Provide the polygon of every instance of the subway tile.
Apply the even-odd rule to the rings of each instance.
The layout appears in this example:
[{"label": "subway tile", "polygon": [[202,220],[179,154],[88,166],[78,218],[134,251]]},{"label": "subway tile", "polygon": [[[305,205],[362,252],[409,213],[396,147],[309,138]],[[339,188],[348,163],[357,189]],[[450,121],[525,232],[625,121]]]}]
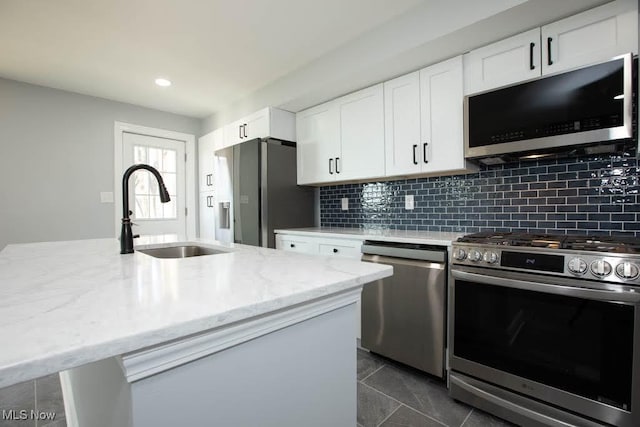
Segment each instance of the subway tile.
[{"label": "subway tile", "polygon": [[538,190],[547,188],[547,183],[545,182],[533,182],[529,184],[529,188],[533,190],[536,189]]},{"label": "subway tile", "polygon": [[549,172],[564,172],[567,170],[567,166],[565,165],[552,165],[554,166],[549,166],[548,169]]},{"label": "subway tile", "polygon": [[[640,237],[640,231],[632,227],[640,221],[640,178],[637,157],[621,156],[593,156],[578,158],[515,163],[492,167],[482,166],[478,173],[447,177],[416,178],[358,184],[333,185],[320,188],[320,225],[340,227],[368,227],[440,231],[453,230],[469,233],[481,230],[498,230],[502,231],[531,230],[570,230],[577,233],[618,233]],[[415,196],[416,210],[404,211],[403,195],[408,193]],[[351,209],[347,213],[340,209],[341,197],[349,197]]]}]

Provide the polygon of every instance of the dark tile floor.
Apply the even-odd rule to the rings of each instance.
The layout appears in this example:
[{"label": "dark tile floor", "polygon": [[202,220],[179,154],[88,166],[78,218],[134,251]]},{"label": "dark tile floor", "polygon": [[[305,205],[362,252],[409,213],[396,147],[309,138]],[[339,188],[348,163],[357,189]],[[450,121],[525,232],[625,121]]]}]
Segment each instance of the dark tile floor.
[{"label": "dark tile floor", "polygon": [[67,427],[61,388],[58,374],[54,374],[39,379],[14,385],[0,390],[0,427]]},{"label": "dark tile floor", "polygon": [[358,413],[357,418],[358,426],[365,427],[499,427],[512,426],[512,424],[466,405],[456,402],[449,397],[444,382],[421,372],[360,349],[358,349]]},{"label": "dark tile floor", "polygon": [[[505,427],[513,425],[462,403],[455,403],[448,395],[444,382],[428,375],[358,348],[357,373],[357,385],[358,397],[357,422],[359,427]],[[0,427],[67,427],[60,385],[58,374],[54,374],[40,379],[19,384],[0,390]],[[55,420],[9,420],[7,416],[9,410],[24,411],[29,415],[33,409],[38,413],[55,413]]]}]

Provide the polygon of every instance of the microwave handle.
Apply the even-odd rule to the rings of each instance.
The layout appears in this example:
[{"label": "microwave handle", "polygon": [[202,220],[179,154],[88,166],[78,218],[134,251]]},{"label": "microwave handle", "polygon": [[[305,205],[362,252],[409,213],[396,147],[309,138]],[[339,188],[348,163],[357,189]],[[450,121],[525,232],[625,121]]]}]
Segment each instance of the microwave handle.
[{"label": "microwave handle", "polygon": [[622,291],[624,292],[591,289],[560,285],[518,280],[456,270],[452,269],[451,271],[453,278],[467,281],[471,281],[482,284],[494,285],[511,288],[536,291],[545,293],[561,295],[601,301],[608,302],[621,302],[635,304],[640,303],[640,292]]}]

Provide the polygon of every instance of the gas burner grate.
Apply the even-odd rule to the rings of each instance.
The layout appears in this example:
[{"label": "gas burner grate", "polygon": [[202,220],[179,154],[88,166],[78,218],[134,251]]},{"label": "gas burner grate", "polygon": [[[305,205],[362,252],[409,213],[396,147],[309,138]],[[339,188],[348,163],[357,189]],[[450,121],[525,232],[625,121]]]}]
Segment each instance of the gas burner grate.
[{"label": "gas burner grate", "polygon": [[594,237],[582,236],[568,236],[566,240],[564,248],[566,249],[587,251],[620,253],[639,254],[640,252],[640,239],[636,238],[601,236]]},{"label": "gas burner grate", "polygon": [[551,248],[560,248],[562,243],[562,238],[558,236],[517,233],[502,233],[480,232],[461,237],[457,241],[470,243],[496,245],[509,246],[536,247]]},{"label": "gas burner grate", "polygon": [[640,239],[631,237],[607,236],[558,235],[533,234],[521,233],[508,233],[480,232],[460,237],[457,242],[462,242],[478,244],[508,246],[531,247],[557,249],[577,250],[595,252],[608,252],[617,253],[640,254]]}]

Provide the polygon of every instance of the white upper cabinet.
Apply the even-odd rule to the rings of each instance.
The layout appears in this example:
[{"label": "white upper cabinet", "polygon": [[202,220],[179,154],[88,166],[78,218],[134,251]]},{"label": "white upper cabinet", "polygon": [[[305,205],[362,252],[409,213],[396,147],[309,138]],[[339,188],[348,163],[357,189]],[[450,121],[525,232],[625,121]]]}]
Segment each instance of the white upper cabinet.
[{"label": "white upper cabinet", "polygon": [[383,85],[379,84],[298,113],[296,125],[297,131],[297,162],[298,184],[313,184],[379,177],[384,175],[384,120]]},{"label": "white upper cabinet", "polygon": [[463,138],[463,80],[462,57],[459,56],[426,68],[420,71],[421,127],[421,144],[419,148],[419,158],[421,162],[421,173],[429,173],[451,171],[470,170],[472,166],[468,165],[464,157]]},{"label": "white upper cabinet", "polygon": [[541,58],[540,29],[537,28],[472,51],[464,56],[464,64],[465,94],[476,93],[541,76]]},{"label": "white upper cabinet", "polygon": [[341,155],[335,158],[335,180],[350,180],[380,177],[385,175],[384,140],[384,118],[383,85],[379,84],[340,98],[337,101],[339,112]]},{"label": "white upper cabinet", "polygon": [[222,148],[223,142],[223,128],[220,128],[199,138],[198,143],[199,184],[199,190],[200,192],[213,190],[214,162],[214,153],[217,149]]},{"label": "white upper cabinet", "polygon": [[416,72],[385,82],[385,136],[386,176],[421,174],[433,174],[441,172],[452,172],[473,168],[464,160],[463,145],[463,84],[462,57],[459,56]]},{"label": "white upper cabinet", "polygon": [[420,173],[422,163],[419,151],[422,147],[420,127],[420,79],[419,72],[415,72],[397,78],[384,83],[385,120],[384,124],[385,132],[385,146],[386,176]]},{"label": "white upper cabinet", "polygon": [[215,207],[216,205],[213,191],[208,191],[206,192],[200,192],[199,197],[199,238],[215,239]]},{"label": "white upper cabinet", "polygon": [[469,52],[464,58],[465,94],[471,94],[515,83],[544,75],[605,61],[619,55],[631,52],[638,53],[638,33],[637,8],[632,0],[618,0],[564,19]]},{"label": "white upper cabinet", "polygon": [[269,137],[290,141],[295,141],[295,114],[290,112],[269,107],[258,111],[250,115],[229,124],[224,127],[224,146],[231,146],[251,139]]},{"label": "white upper cabinet", "polygon": [[335,159],[341,157],[340,146],[340,129],[338,104],[334,102],[328,102],[301,112],[296,115],[297,145],[297,181],[299,185],[334,181],[336,176],[335,167]]},{"label": "white upper cabinet", "polygon": [[544,53],[542,59],[542,74],[553,73],[593,63],[604,61],[621,54],[630,52],[637,53],[638,49],[638,15],[636,9],[628,10],[629,1],[620,1],[604,5],[596,8],[542,27],[541,32]]}]

